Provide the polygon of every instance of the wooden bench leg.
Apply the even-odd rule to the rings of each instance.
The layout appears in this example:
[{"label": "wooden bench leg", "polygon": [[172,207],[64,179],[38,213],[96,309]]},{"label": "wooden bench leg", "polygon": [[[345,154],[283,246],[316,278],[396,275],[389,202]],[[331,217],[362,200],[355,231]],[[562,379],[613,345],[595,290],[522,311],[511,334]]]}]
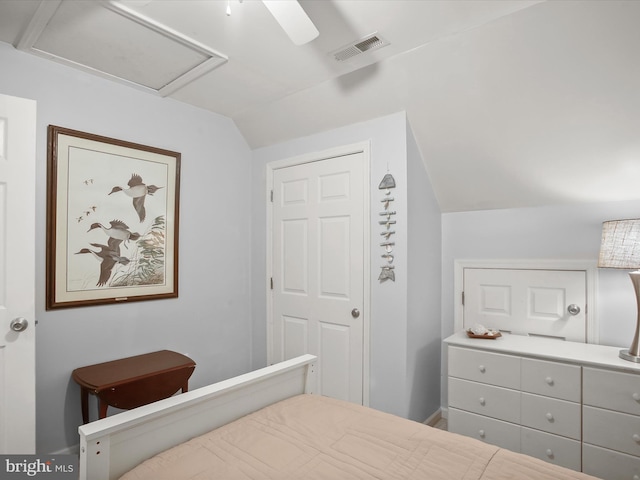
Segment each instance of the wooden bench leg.
[{"label": "wooden bench leg", "polygon": [[99,405],[99,419],[101,419],[105,418],[107,414],[108,404],[109,403],[102,401],[99,397],[98,401]]},{"label": "wooden bench leg", "polygon": [[81,387],[80,394],[81,392],[81,404],[83,424],[84,424],[88,423],[89,419],[88,410],[88,400],[89,392],[87,388]]}]

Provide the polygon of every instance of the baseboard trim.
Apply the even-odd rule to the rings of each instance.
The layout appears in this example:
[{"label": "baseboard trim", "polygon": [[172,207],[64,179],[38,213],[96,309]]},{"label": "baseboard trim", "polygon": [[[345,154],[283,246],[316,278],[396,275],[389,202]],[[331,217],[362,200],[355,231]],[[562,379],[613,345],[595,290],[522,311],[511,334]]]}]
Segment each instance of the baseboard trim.
[{"label": "baseboard trim", "polygon": [[439,408],[439,409],[427,418],[423,423],[430,426],[433,426],[439,422],[443,417],[442,413],[442,409]]},{"label": "baseboard trim", "polygon": [[53,452],[48,453],[51,455],[79,455],[80,451],[80,447],[79,443],[69,447]]}]

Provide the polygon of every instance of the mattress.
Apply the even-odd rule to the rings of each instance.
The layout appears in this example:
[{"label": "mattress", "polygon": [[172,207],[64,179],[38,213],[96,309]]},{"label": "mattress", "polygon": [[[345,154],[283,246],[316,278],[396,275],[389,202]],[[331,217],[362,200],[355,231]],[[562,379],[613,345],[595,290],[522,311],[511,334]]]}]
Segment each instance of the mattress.
[{"label": "mattress", "polygon": [[365,407],[317,395],[299,395],[272,405],[166,451],[147,460],[123,476],[121,480],[263,480],[267,479],[352,480],[370,479],[489,480],[523,479],[550,480],[587,479],[592,477],[468,438]]}]

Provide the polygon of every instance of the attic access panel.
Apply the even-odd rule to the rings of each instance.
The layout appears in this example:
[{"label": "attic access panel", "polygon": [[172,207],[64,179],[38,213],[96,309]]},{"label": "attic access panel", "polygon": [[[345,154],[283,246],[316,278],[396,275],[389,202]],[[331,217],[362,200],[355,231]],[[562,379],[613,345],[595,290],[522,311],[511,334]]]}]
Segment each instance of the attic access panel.
[{"label": "attic access panel", "polygon": [[17,45],[19,49],[62,62],[72,66],[154,91],[164,96],[168,95],[207,72],[226,62],[227,58],[211,49],[117,2],[85,2],[65,0],[43,0],[27,29]]},{"label": "attic access panel", "polygon": [[587,338],[586,298],[587,286],[586,271],[490,268],[464,268],[463,291],[463,318],[465,330],[477,324],[496,330],[524,335],[549,337],[585,343]]}]

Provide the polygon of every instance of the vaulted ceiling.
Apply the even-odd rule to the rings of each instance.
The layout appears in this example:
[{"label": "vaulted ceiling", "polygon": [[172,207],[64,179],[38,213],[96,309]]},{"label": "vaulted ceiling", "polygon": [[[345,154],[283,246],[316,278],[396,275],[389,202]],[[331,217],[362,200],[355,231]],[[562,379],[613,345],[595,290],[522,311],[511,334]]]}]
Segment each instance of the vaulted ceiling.
[{"label": "vaulted ceiling", "polygon": [[[530,0],[300,0],[301,6],[317,28],[320,36],[305,45],[295,46],[261,0],[133,0],[114,2],[67,0],[0,0],[0,40],[20,49],[102,75],[156,95],[167,96],[232,118],[253,149],[404,110],[408,117],[443,212],[640,199],[640,2],[632,0],[541,1]],[[379,38],[378,47],[338,61],[333,54],[374,34]]]}]

